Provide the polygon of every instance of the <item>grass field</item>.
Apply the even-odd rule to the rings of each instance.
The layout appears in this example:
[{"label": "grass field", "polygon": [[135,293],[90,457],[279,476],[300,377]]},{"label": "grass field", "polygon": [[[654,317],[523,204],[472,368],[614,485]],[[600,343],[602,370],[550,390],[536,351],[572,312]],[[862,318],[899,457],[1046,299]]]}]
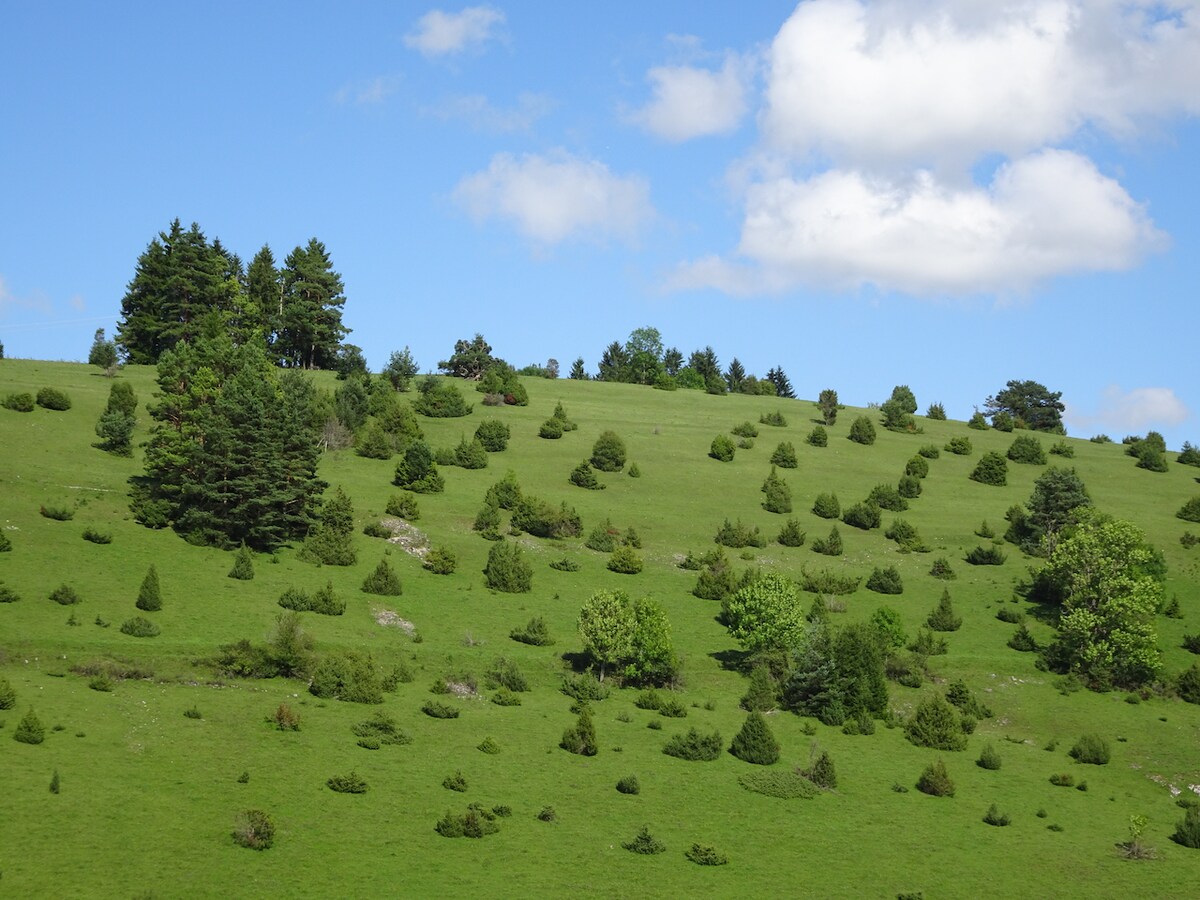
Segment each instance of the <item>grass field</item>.
[{"label": "grass field", "polygon": [[[0,606],[0,673],[18,692],[0,727],[0,894],[8,896],[440,896],[470,892],[491,895],[888,897],[921,890],[925,897],[1191,897],[1200,883],[1200,854],[1168,840],[1182,814],[1170,791],[1200,784],[1200,708],[1176,700],[1057,690],[1057,678],[1005,644],[1016,627],[996,619],[1033,563],[1010,544],[1004,565],[972,567],[963,560],[983,519],[1001,534],[1008,506],[1026,501],[1043,466],[1009,465],[1008,487],[989,487],[967,478],[982,452],[1006,449],[1014,435],[921,419],[923,435],[880,434],[872,447],[845,439],[858,409],[843,409],[824,449],[804,443],[818,413],[811,402],[569,381],[527,380],[529,407],[476,408],[466,419],[420,420],[432,446],[453,446],[487,416],[508,422],[513,440],[480,471],[444,467],[445,493],[420,497],[418,528],[459,556],[455,574],[435,576],[400,549],[360,532],[383,515],[395,464],[340,451],[325,455],[320,475],[349,494],[356,510],[358,565],[316,568],[297,559],[296,547],[256,558],[254,581],[229,579],[233,553],[189,546],[172,532],[144,529],[129,517],[125,481],[142,466],[91,447],[111,381],[82,364],[2,360],[0,395],[52,385],[68,392],[74,405],[65,412],[0,410],[0,525],[14,546],[0,557],[0,581],[22,598]],[[763,511],[760,489],[777,442],[794,443],[800,467],[782,471],[810,543],[832,524],[808,512],[817,493],[835,490],[845,508],[883,481],[894,485],[919,446],[969,435],[972,456],[940,455],[906,514],[934,552],[904,555],[882,533],[839,526],[847,552],[837,560],[773,543],[736,562],[791,573],[829,566],[866,576],[875,566],[896,565],[905,593],[887,597],[859,588],[835,623],[863,620],[882,604],[898,610],[911,637],[947,586],[964,624],[930,663],[939,683],[961,677],[993,710],[959,754],[912,747],[898,727],[854,737],[784,712],[768,717],[784,753],[776,769],[807,765],[814,747],[829,750],[838,768],[839,788],[811,799],[778,799],[746,791],[737,778],[757,768],[726,754],[715,762],[686,762],[661,753],[666,738],[691,726],[732,739],[746,715],[737,705],[748,679],[721,664],[737,646],[715,618],[720,606],[691,596],[696,574],[677,567],[683,553],[708,551],[724,518],[757,525],[772,539],[787,517]],[[586,759],[557,748],[574,715],[560,688],[565,654],[582,647],[574,626],[581,603],[598,588],[618,588],[663,604],[683,663],[684,720],[635,708],[636,690],[618,690],[594,707],[600,754]],[[287,586],[316,589],[329,581],[348,602],[343,617],[302,614],[319,650],[361,648],[386,666],[403,661],[415,672],[381,707],[414,737],[406,746],[358,747],[352,728],[380,708],[315,699],[300,681],[219,679],[205,660],[221,644],[268,635]],[[1167,597],[1178,596],[1184,617],[1157,619],[1167,676],[1192,665],[1181,636],[1200,631],[1200,548],[1184,549],[1176,509],[1200,491],[1200,469],[1172,464],[1163,475],[1137,469],[1121,446],[1070,439],[1076,467],[1099,509],[1137,524],[1168,561]],[[534,563],[533,591],[514,595],[488,591],[481,573],[491,544],[470,530],[484,492],[510,469],[527,493],[576,507],[586,531],[605,518],[641,533],[646,570],[635,576],[613,574],[580,540],[519,539]],[[515,708],[466,697],[457,720],[435,720],[420,712],[435,679],[458,670],[482,675],[500,654],[517,661],[533,686]],[[621,434],[643,477],[599,473],[606,491],[579,490],[566,479],[605,428]],[[474,802],[512,807],[497,833],[481,840],[443,839],[433,828],[440,817]],[[162,582],[161,636],[144,640],[120,633],[152,562]],[[707,458],[713,436],[777,409],[788,426],[760,426],[756,443],[726,464]],[[268,811],[279,827],[273,849],[253,853],[230,840],[235,816],[248,807]],[[1130,862],[1117,853],[1131,815],[1145,815],[1157,860]],[[402,577],[402,597],[368,597],[358,586],[385,554]],[[922,769],[940,755],[958,786],[954,798],[930,798],[913,787]],[[1079,766],[1066,752],[1087,731],[1109,739],[1114,755],[1108,766]],[[105,660],[148,673],[95,691],[75,667]],[[122,369],[143,404],[135,441],[145,439],[154,370]],[[535,614],[544,617],[557,643],[538,649],[508,639]],[[556,440],[540,439],[537,428],[560,400],[580,428]],[[940,687],[889,685],[892,708],[902,715]],[[722,867],[695,866],[683,853],[695,842],[717,845],[730,860]],[[30,707],[48,730],[40,746],[10,739]],[[668,850],[644,857],[621,848],[645,824]],[[369,782],[366,794],[335,794],[325,780],[354,770]],[[265,721],[282,701],[299,712],[301,730],[281,733]],[[414,623],[421,641],[375,621],[382,608]],[[945,555],[959,577],[946,583],[927,574],[933,558]],[[65,608],[48,597],[62,583],[75,587],[83,603]],[[974,765],[989,740],[1003,757],[998,772]],[[992,802],[1013,818],[1005,829],[981,821]],[[1088,784],[1086,792],[1049,783],[1060,771]],[[42,517],[42,505],[73,508],[69,522]],[[618,794],[615,782],[633,773],[642,793]],[[577,572],[556,571],[547,564],[565,555],[581,564]],[[441,786],[456,770],[469,782],[465,794]],[[113,535],[109,545],[82,540],[88,526]],[[1051,627],[1029,618],[1035,637],[1048,641]],[[488,736],[500,746],[497,755],[475,749]],[[554,823],[536,817],[548,805],[558,813]]]}]

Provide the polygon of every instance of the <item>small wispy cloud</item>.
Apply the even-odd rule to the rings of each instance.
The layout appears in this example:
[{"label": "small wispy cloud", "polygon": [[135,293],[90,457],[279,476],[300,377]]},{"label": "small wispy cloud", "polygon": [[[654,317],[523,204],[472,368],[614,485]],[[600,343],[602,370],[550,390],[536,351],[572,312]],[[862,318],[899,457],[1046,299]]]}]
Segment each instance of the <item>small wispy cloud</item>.
[{"label": "small wispy cloud", "polygon": [[360,82],[345,85],[339,89],[335,95],[336,102],[340,104],[350,104],[364,106],[380,104],[397,91],[403,79],[398,75],[388,75],[373,78]]},{"label": "small wispy cloud", "polygon": [[404,38],[405,45],[429,57],[444,56],[459,53],[471,47],[480,45],[496,37],[497,30],[505,21],[504,13],[490,6],[467,7],[458,13],[450,13],[439,10],[431,10],[419,19],[414,27]]},{"label": "small wispy cloud", "polygon": [[435,106],[425,108],[423,112],[444,121],[461,120],[480,132],[499,134],[527,131],[540,119],[551,111],[555,104],[547,95],[527,92],[519,95],[515,107],[502,107],[493,105],[484,94],[461,95],[452,97]]},{"label": "small wispy cloud", "polygon": [[1104,390],[1094,412],[1090,413],[1068,403],[1064,416],[1068,426],[1081,431],[1103,428],[1124,433],[1140,433],[1146,429],[1179,425],[1190,418],[1193,414],[1170,387],[1147,387],[1124,390],[1117,385],[1111,385]]}]

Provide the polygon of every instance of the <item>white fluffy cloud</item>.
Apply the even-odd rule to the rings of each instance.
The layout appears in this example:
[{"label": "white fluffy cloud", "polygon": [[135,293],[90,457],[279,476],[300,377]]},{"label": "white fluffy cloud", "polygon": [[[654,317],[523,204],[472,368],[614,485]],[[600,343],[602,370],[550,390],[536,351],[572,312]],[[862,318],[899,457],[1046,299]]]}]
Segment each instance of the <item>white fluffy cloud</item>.
[{"label": "white fluffy cloud", "polygon": [[1087,123],[1124,133],[1145,116],[1200,112],[1200,9],[1194,1],[1152,3],[1145,0],[1027,0],[1009,3],[964,3],[959,0],[923,3],[816,0],[800,4],[775,38],[768,55],[764,134],[773,149],[800,158],[814,152],[843,164],[878,167],[894,165],[965,166],[988,152],[1014,156],[1063,140]]},{"label": "white fluffy cloud", "polygon": [[375,105],[383,102],[399,88],[402,80],[400,76],[394,75],[380,76],[358,83],[344,85],[335,96],[336,101],[341,104],[350,103],[357,105]]},{"label": "white fluffy cloud", "polygon": [[467,7],[458,13],[449,13],[439,10],[432,10],[420,18],[413,29],[404,38],[405,44],[429,57],[459,53],[471,46],[482,44],[495,36],[495,30],[506,21],[502,11],[486,6]]},{"label": "white fluffy cloud", "polygon": [[1140,433],[1151,428],[1178,425],[1190,418],[1191,413],[1171,388],[1159,387],[1138,388],[1126,391],[1115,385],[1111,385],[1103,392],[1097,412],[1089,414],[1068,403],[1064,418],[1071,427],[1082,430],[1101,428],[1106,428],[1125,433],[1134,432]]},{"label": "white fluffy cloud", "polygon": [[453,192],[454,199],[477,221],[497,218],[511,221],[522,234],[540,244],[547,245],[578,237],[600,239],[615,237],[628,241],[634,239],[641,226],[653,217],[646,181],[638,176],[615,176],[603,163],[578,157],[561,150],[546,155],[530,154],[519,156],[503,153],[494,156],[487,169],[463,178]]},{"label": "white fluffy cloud", "polygon": [[728,133],[736,129],[746,111],[745,67],[737,57],[729,55],[721,69],[715,71],[686,65],[657,67],[649,70],[646,76],[652,87],[652,98],[647,105],[629,115],[628,119],[659,137],[669,141],[678,142],[697,137]]},{"label": "white fluffy cloud", "polygon": [[526,131],[554,108],[554,102],[547,95],[527,92],[519,95],[515,107],[499,107],[492,104],[484,94],[462,95],[450,98],[437,106],[426,108],[425,113],[443,120],[464,120],[477,130],[493,133],[508,133]]},{"label": "white fluffy cloud", "polygon": [[935,295],[1020,291],[1040,279],[1075,271],[1121,270],[1130,267],[1165,240],[1119,184],[1099,173],[1089,160],[1070,152],[1049,150],[1001,166],[988,188],[947,186],[925,170],[902,182],[856,171],[831,170],[806,180],[780,177],[751,185],[747,191],[745,216],[736,265],[710,258],[681,267],[672,280],[676,288],[712,287],[738,293],[786,289],[801,284],[830,284],[848,289],[867,284],[883,289]]}]

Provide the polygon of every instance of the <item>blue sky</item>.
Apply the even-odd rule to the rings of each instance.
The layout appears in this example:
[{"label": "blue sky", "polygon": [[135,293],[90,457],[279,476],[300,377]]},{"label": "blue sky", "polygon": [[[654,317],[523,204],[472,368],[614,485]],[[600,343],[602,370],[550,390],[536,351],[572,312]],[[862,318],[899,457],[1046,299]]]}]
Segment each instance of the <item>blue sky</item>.
[{"label": "blue sky", "polygon": [[963,419],[1009,379],[1035,379],[1064,394],[1071,434],[1164,432],[1171,446],[1200,441],[1197,289],[1200,279],[1200,2],[1032,1],[1000,5],[961,1],[657,2],[599,4],[508,2],[477,6],[401,3],[9,4],[0,31],[5,73],[0,89],[0,338],[9,357],[84,359],[95,328],[113,329],[138,254],[176,216],[249,259],[266,242],[279,258],[313,235],[324,241],[347,286],[344,320],[375,370],[406,344],[426,370],[477,330],[514,365],[583,357],[592,372],[605,345],[650,325],[686,354],[707,344],[757,374],[782,364],[802,398],[831,386],[851,405],[883,400],[899,382]]}]

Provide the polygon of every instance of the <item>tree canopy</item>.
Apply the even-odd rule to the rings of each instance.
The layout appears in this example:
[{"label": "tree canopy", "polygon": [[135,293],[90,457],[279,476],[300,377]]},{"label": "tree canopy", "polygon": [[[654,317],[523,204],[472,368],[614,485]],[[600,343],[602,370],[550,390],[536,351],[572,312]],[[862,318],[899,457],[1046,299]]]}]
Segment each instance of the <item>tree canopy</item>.
[{"label": "tree canopy", "polygon": [[1032,380],[1009,380],[1004,389],[985,400],[984,407],[989,414],[1007,413],[1011,415],[1017,426],[1039,431],[1062,432],[1062,416],[1065,406],[1061,401],[1061,392],[1051,392],[1044,385]]}]

